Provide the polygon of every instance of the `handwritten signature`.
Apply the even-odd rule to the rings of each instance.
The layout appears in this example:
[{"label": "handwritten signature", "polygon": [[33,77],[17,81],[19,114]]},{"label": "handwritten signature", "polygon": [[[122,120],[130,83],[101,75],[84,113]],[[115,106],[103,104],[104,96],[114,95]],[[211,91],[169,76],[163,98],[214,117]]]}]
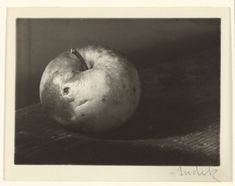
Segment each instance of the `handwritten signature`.
[{"label": "handwritten signature", "polygon": [[191,167],[185,167],[179,166],[176,171],[175,173],[178,174],[178,175],[183,177],[184,176],[208,176],[212,178],[213,180],[218,181],[219,181],[217,177],[216,176],[217,172],[218,174],[218,169],[210,167],[197,167],[199,166]]}]

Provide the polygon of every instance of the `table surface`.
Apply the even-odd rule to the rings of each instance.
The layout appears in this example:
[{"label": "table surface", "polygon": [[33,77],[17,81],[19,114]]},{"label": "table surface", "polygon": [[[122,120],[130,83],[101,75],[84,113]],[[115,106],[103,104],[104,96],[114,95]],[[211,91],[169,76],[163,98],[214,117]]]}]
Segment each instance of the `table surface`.
[{"label": "table surface", "polygon": [[219,136],[219,127],[218,123],[212,123],[204,128],[182,135],[162,138],[154,137],[138,139],[125,137],[119,138],[113,134],[113,136],[99,137],[93,137],[82,134],[74,133],[63,128],[58,124],[48,119],[42,109],[39,103],[17,111],[16,114],[16,133],[15,164],[75,164],[126,165],[219,165]]},{"label": "table surface", "polygon": [[125,126],[110,133],[91,135],[72,132],[62,127],[57,123],[49,119],[39,103],[16,110],[16,114],[15,123],[16,127],[15,134],[15,164],[71,164],[94,165],[219,165],[219,161],[220,107],[219,99],[220,95],[219,90],[219,58],[218,48],[205,50],[192,56],[184,57],[172,61],[159,63],[153,66],[144,66],[139,72],[143,90],[139,107],[134,115]]}]

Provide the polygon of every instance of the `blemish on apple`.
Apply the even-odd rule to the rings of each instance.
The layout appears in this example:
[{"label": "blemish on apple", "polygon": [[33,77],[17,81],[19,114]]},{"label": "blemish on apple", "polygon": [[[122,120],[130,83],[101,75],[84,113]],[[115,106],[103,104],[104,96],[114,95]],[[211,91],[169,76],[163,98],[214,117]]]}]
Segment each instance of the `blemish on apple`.
[{"label": "blemish on apple", "polygon": [[81,101],[80,101],[78,105],[79,106],[80,106],[88,102],[88,100],[86,99]]},{"label": "blemish on apple", "polygon": [[106,99],[103,97],[101,101],[104,103],[106,102]]},{"label": "blemish on apple", "polygon": [[64,95],[70,94],[69,93],[69,87],[65,87],[63,90]]},{"label": "blemish on apple", "polygon": [[[59,92],[59,86],[54,84],[51,84],[52,80],[51,80],[44,85],[44,89],[41,94],[41,101],[44,106],[45,111],[53,118],[62,118],[65,120],[69,119],[72,115],[72,113],[71,108],[69,104],[69,100],[67,101],[63,100]],[[58,117],[53,117],[56,115],[58,115]],[[53,100],[52,98],[53,96]]]}]

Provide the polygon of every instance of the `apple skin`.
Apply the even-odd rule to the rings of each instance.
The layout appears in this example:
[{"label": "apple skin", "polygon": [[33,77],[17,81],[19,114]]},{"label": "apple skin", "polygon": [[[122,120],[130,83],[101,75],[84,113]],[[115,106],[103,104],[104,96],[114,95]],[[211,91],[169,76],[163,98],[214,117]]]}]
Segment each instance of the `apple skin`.
[{"label": "apple skin", "polygon": [[137,108],[140,98],[140,83],[137,71],[134,66],[123,57],[109,49],[98,46],[88,46],[86,47],[69,50],[62,53],[48,64],[43,73],[40,84],[40,100],[43,107],[50,117],[65,127],[74,131],[89,132],[102,132],[111,130],[121,126],[130,118]]}]

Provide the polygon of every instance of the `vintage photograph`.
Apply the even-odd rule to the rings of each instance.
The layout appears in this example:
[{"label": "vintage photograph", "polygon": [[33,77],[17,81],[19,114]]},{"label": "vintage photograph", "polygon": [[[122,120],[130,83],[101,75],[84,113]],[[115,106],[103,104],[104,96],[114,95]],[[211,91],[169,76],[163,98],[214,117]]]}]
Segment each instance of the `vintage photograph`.
[{"label": "vintage photograph", "polygon": [[16,41],[15,108],[14,165],[117,165],[180,166],[220,166],[220,130],[221,126],[220,117],[221,106],[220,102],[221,80],[221,18],[182,18],[177,18],[16,18]]}]

